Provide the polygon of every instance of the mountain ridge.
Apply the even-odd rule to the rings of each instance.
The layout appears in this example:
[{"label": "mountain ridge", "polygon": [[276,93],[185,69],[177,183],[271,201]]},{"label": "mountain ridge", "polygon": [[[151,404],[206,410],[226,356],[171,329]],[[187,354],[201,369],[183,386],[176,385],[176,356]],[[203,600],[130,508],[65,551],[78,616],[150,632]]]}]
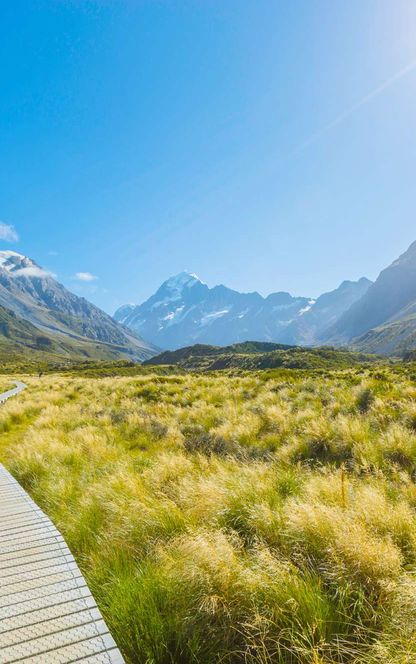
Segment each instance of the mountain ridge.
[{"label": "mountain ridge", "polygon": [[296,297],[285,291],[274,292],[264,297],[257,292],[240,293],[221,284],[210,288],[194,274],[182,272],[165,280],[152,296],[140,305],[124,305],[115,312],[114,318],[159,346],[170,350],[197,343],[203,343],[215,345],[227,345],[245,341],[249,338],[272,342],[315,345],[320,341],[317,331],[322,327],[315,314],[316,308],[320,309],[320,316],[330,324],[367,290],[371,282],[364,277],[357,282],[345,281],[336,290],[321,296],[316,300],[309,297]]},{"label": "mountain ridge", "polygon": [[148,358],[157,351],[157,347],[147,343],[133,332],[115,321],[107,314],[85,299],[72,293],[56,280],[52,274],[42,268],[33,260],[22,254],[12,251],[0,251],[0,305],[6,309],[11,311],[20,319],[30,323],[47,336],[71,339],[71,348],[75,342],[84,347],[89,346],[93,355],[107,357],[111,355],[139,360]]},{"label": "mountain ridge", "polygon": [[[414,344],[413,338],[416,334],[416,319],[411,318],[416,311],[416,241],[410,247],[387,267],[381,271],[378,277],[360,300],[350,307],[327,332],[323,340],[329,343],[344,344],[351,344],[355,347],[367,349],[371,347],[376,352],[392,353],[396,350],[406,350],[405,346]],[[400,337],[404,335],[409,339],[406,344]]]}]

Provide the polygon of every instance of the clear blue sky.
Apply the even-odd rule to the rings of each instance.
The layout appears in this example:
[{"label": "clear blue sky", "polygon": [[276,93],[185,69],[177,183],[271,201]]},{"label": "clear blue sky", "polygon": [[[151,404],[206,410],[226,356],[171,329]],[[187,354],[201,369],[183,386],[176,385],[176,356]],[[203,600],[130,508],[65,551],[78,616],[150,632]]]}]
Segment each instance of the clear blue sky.
[{"label": "clear blue sky", "polygon": [[[264,294],[277,290],[312,296],[337,286],[344,278],[372,277],[416,239],[416,3],[412,0],[109,0],[16,0],[0,3],[0,148],[1,152],[0,221],[16,228],[20,242],[0,242],[0,247],[21,250],[58,275],[61,282],[112,312],[119,303],[144,300],[168,276],[184,269],[197,272],[210,286],[221,282],[240,290],[257,290]],[[90,283],[73,277],[80,271],[99,277]]]}]

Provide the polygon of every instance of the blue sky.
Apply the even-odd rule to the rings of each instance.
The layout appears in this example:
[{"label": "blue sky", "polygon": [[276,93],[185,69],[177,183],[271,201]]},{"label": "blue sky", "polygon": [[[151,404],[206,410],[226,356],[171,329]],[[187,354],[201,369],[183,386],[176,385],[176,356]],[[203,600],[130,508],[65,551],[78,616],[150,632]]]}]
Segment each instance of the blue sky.
[{"label": "blue sky", "polygon": [[[416,239],[415,211],[416,207],[416,3],[411,0],[255,0],[78,0],[16,0],[0,3],[0,149],[2,169],[0,181],[0,222],[15,227],[19,242],[0,241],[0,247],[22,251],[58,275],[61,282],[112,312],[120,303],[143,300],[167,277],[186,268],[211,285],[221,282],[240,290],[257,290],[263,294],[281,289],[311,297],[337,286],[344,278],[373,277]],[[86,272],[98,278],[89,282]]]}]

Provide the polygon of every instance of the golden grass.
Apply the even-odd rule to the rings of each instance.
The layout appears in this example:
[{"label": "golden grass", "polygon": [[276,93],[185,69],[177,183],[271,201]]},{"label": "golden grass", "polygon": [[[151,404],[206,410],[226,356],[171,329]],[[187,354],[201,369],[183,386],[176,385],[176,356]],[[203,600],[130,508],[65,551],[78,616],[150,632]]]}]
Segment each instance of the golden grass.
[{"label": "golden grass", "polygon": [[14,388],[15,386],[13,379],[11,378],[0,376],[0,394],[1,394],[10,390]]},{"label": "golden grass", "polygon": [[71,547],[128,662],[151,664],[271,663],[416,662],[416,511],[416,435],[415,430],[416,386],[408,375],[389,369],[376,378],[371,371],[342,371],[316,377],[293,372],[293,377],[263,379],[261,374],[182,376],[145,375],[132,378],[91,379],[53,376],[24,378],[30,389],[0,408],[1,459],[54,521]]}]

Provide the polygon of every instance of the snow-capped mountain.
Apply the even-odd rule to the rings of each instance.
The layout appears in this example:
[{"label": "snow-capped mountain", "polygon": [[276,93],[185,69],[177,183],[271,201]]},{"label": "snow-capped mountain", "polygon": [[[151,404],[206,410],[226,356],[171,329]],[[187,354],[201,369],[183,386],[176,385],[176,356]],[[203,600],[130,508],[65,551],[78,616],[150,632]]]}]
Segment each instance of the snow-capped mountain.
[{"label": "snow-capped mountain", "polygon": [[0,267],[14,276],[36,276],[41,277],[51,274],[41,268],[31,259],[14,251],[8,250],[6,251],[0,251]]},{"label": "snow-capped mountain", "polygon": [[364,279],[357,282],[346,282],[338,289],[315,300],[307,297],[294,297],[285,292],[277,292],[265,297],[256,292],[241,293],[221,285],[210,288],[194,274],[183,272],[165,281],[153,296],[139,306],[126,305],[117,310],[113,318],[164,349],[174,349],[197,343],[227,345],[247,340],[313,344],[319,342],[318,333],[322,328],[334,323],[356,300],[360,298],[371,283]]},{"label": "snow-capped mountain", "polygon": [[95,356],[125,356],[137,359],[144,359],[151,356],[156,350],[142,339],[118,323],[97,307],[72,293],[56,281],[53,275],[45,270],[30,258],[13,251],[0,251],[0,305],[13,312],[21,319],[28,321],[45,333],[69,338],[85,347],[85,342],[94,342],[89,349]]}]

